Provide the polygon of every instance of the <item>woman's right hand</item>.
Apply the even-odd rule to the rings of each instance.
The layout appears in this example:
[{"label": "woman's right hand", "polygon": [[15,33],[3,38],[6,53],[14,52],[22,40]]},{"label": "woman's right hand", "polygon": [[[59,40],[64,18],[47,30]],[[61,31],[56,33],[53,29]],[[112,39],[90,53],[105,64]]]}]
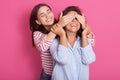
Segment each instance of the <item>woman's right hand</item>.
[{"label": "woman's right hand", "polygon": [[64,31],[63,27],[59,26],[61,25],[55,24],[51,29],[51,31],[57,35],[61,36],[64,35],[65,35],[65,31]]},{"label": "woman's right hand", "polygon": [[64,16],[63,17],[63,13],[61,12],[58,23],[60,25],[63,27],[64,27],[69,23],[75,18],[75,14],[68,14]]}]

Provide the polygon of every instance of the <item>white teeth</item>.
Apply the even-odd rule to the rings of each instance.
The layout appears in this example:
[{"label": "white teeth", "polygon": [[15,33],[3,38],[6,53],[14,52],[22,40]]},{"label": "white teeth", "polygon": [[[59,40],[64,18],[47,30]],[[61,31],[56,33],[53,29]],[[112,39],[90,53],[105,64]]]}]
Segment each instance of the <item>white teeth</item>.
[{"label": "white teeth", "polygon": [[48,19],[47,22],[51,21],[51,19]]},{"label": "white teeth", "polygon": [[71,28],[76,28],[76,26],[71,26]]},{"label": "white teeth", "polygon": [[74,24],[72,25],[70,26],[72,27],[76,27],[76,25]]}]

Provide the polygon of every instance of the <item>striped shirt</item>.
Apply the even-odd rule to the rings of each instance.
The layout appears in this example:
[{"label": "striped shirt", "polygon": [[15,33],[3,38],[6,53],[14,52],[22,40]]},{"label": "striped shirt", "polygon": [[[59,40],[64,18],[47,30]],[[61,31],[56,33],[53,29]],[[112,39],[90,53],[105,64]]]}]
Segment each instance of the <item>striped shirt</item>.
[{"label": "striped shirt", "polygon": [[50,53],[50,49],[49,51],[50,47],[51,43],[52,45],[52,41],[50,41],[46,40],[46,36],[48,35],[42,33],[38,31],[35,31],[33,34],[34,42],[37,49],[41,52],[42,66],[42,67],[45,72],[46,73],[50,75],[52,74],[53,68],[53,62],[52,57]]}]

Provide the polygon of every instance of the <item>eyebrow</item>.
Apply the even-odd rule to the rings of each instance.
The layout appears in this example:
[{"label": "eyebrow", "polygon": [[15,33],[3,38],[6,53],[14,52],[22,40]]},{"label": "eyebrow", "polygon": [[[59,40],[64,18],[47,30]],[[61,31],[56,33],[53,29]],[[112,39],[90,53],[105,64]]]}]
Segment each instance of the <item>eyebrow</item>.
[{"label": "eyebrow", "polygon": [[[39,16],[45,13],[43,12],[39,14]],[[50,9],[47,9],[48,12]]]}]

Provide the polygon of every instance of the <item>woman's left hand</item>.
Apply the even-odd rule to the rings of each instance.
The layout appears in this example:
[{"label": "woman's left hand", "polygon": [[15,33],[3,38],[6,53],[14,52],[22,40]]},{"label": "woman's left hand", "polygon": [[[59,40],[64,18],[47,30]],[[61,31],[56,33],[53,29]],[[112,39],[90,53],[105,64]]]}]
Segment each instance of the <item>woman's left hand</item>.
[{"label": "woman's left hand", "polygon": [[87,38],[87,36],[90,32],[90,27],[86,26],[84,30],[83,28],[82,36],[86,36]]},{"label": "woman's left hand", "polygon": [[75,15],[77,19],[82,25],[82,29],[85,29],[87,24],[86,25],[86,21],[84,15],[80,16],[82,15],[77,14]]}]

